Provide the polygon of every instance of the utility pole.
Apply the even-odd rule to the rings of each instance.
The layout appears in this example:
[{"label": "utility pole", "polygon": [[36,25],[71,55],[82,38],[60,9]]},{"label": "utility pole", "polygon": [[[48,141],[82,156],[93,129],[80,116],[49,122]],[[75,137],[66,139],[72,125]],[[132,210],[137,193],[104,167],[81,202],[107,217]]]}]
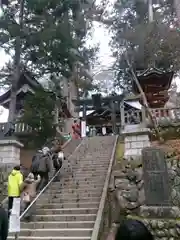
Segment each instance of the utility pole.
[{"label": "utility pole", "polygon": [[17,86],[20,75],[20,68],[22,44],[21,39],[23,27],[24,8],[24,4],[25,0],[18,0],[20,1],[19,20],[19,33],[16,37],[15,42],[15,47],[14,45],[15,50],[14,63],[14,71],[12,75],[11,91],[9,107],[9,113],[8,122],[12,122],[13,123],[15,119],[16,109],[16,98]]}]

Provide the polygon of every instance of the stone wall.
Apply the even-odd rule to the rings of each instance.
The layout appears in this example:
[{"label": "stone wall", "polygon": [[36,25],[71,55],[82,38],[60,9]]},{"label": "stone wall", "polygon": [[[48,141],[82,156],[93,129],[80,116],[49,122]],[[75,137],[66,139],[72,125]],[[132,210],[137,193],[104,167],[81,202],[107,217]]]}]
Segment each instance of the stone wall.
[{"label": "stone wall", "polygon": [[7,184],[8,176],[13,167],[11,164],[6,164],[8,165],[2,164],[0,164],[0,202],[2,202],[5,198],[7,195]]},{"label": "stone wall", "polygon": [[[116,204],[116,209],[118,209],[118,213],[116,210],[116,217],[117,221],[121,216],[122,211],[126,217],[140,218],[148,227],[155,237],[156,240],[162,239],[163,240],[173,240],[180,239],[180,223],[179,216],[177,219],[177,215],[180,216],[180,212],[176,212],[170,217],[166,219],[158,219],[148,218],[141,214],[141,208],[145,203],[144,183],[143,178],[143,172],[142,167],[141,160],[128,162],[125,158],[119,165],[120,166],[119,170],[113,171],[112,175],[111,184],[110,188],[112,188],[112,182],[113,184],[115,200],[111,205]],[[180,207],[180,160],[174,156],[166,159],[167,163],[169,176],[169,180],[171,185],[171,195],[173,206],[177,206]]]},{"label": "stone wall", "polygon": [[138,218],[135,216],[126,216],[129,218],[137,219],[143,222],[151,232],[155,238],[155,240],[179,240],[180,238],[180,222],[179,220],[167,219],[154,219],[142,218]]}]

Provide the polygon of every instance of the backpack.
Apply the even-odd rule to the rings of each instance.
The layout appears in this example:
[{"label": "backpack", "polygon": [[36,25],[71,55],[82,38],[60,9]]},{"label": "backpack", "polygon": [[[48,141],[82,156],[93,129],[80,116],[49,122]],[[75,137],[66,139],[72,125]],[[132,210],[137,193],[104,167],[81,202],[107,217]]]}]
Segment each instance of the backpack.
[{"label": "backpack", "polygon": [[52,158],[53,162],[53,165],[55,169],[60,169],[62,166],[62,159],[57,156],[59,155],[55,154],[54,154]]},{"label": "backpack", "polygon": [[38,172],[40,162],[42,155],[43,154],[38,153],[34,156],[33,157],[31,167],[31,169],[30,169],[32,173],[34,173]]}]

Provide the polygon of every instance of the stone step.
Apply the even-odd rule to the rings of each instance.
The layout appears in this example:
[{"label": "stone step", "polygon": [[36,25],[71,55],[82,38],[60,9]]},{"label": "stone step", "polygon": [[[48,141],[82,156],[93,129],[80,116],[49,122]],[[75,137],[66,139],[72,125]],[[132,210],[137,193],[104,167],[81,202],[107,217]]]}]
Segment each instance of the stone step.
[{"label": "stone step", "polygon": [[106,176],[105,172],[103,175],[89,176],[88,176],[84,174],[80,176],[77,176],[73,175],[75,176],[69,175],[71,176],[67,176],[62,180],[65,182],[70,180],[79,181],[85,181],[85,182],[89,180],[92,180],[92,182],[99,182],[96,180],[102,180],[102,182],[105,178],[105,174]]},{"label": "stone step", "polygon": [[27,236],[44,237],[50,237],[48,238],[62,236],[69,237],[78,236],[76,237],[85,236],[91,236],[92,230],[94,229],[90,228],[66,228],[58,229],[54,228],[50,229],[39,229],[35,228],[37,229],[22,229],[19,235],[24,237]]},{"label": "stone step", "polygon": [[82,188],[78,186],[75,188],[74,186],[73,190],[71,187],[71,189],[67,188],[64,189],[62,188],[55,190],[57,189],[49,189],[45,192],[48,194],[61,194],[74,193],[78,193],[78,194],[83,192],[84,193],[94,193],[99,192],[102,188],[103,187],[98,187]]},{"label": "stone step", "polygon": [[[93,156],[93,159],[91,159],[85,160],[84,154],[83,156],[81,156],[78,160],[74,159],[69,160],[71,161],[65,162],[64,161],[64,165],[67,164],[65,165],[75,166],[79,166],[83,167],[88,166],[93,167],[97,165],[97,167],[100,166],[104,165],[103,164],[107,165],[110,163],[108,162],[111,156],[107,156],[107,155],[104,157],[97,159],[97,157],[95,156]],[[94,160],[95,159],[97,160]]]},{"label": "stone step", "polygon": [[79,198],[84,197],[88,198],[89,196],[89,198],[94,197],[100,197],[102,193],[102,190],[101,190],[97,192],[82,193],[84,192],[75,193],[77,192],[71,193],[55,193],[53,196],[50,192],[49,194],[45,192],[42,197],[46,198],[50,198],[49,197],[53,199],[59,198],[57,199],[67,198],[65,199],[70,198],[70,199],[73,198]]},{"label": "stone step", "polygon": [[52,191],[56,190],[67,189],[66,186],[68,186],[68,189],[71,190],[78,188],[78,189],[82,188],[80,189],[92,189],[103,188],[104,184],[104,181],[101,182],[103,183],[97,183],[91,184],[91,182],[83,181],[85,182],[72,182],[70,187],[70,183],[69,185],[67,181],[64,185],[63,183],[55,185],[54,184],[49,187],[46,191],[52,190]]},{"label": "stone step", "polygon": [[[73,153],[69,159],[65,161],[61,172],[60,173],[60,181],[56,182],[53,182],[37,202],[35,207],[36,211],[33,216],[34,222],[29,223],[25,222],[21,223],[21,232],[18,240],[86,240],[91,239],[92,232],[96,218],[106,175],[108,168],[115,137],[96,137],[89,139],[83,139],[80,147]],[[53,172],[49,175],[53,176]],[[9,240],[14,238],[10,237]]]},{"label": "stone step", "polygon": [[[67,237],[63,236],[53,237],[42,237],[26,236],[19,236],[19,238],[17,239],[22,240],[90,240],[91,238],[91,236],[83,236],[81,237],[82,236],[75,237],[77,236]],[[10,236],[9,238],[8,236],[8,240],[13,240],[15,239],[14,236]]]},{"label": "stone step", "polygon": [[100,197],[84,197],[84,196],[79,199],[77,198],[69,198],[71,199],[63,198],[60,199],[56,198],[55,199],[49,198],[49,199],[44,197],[44,195],[40,198],[42,199],[37,200],[37,203],[42,204],[53,203],[53,204],[56,203],[79,203],[87,201],[87,202],[91,201],[94,202],[98,201],[98,202],[100,201]]},{"label": "stone step", "polygon": [[109,160],[111,159],[106,158],[106,162],[100,161],[102,162],[97,163],[92,161],[88,162],[84,162],[83,158],[80,162],[77,162],[75,161],[67,163],[61,166],[65,167],[64,168],[64,170],[68,170],[70,169],[78,171],[81,171],[81,169],[85,169],[87,171],[95,170],[96,171],[101,170],[99,171],[103,170],[103,167],[107,168],[109,164]]},{"label": "stone step", "polygon": [[70,202],[65,203],[67,202],[63,203],[52,203],[42,204],[44,205],[40,204],[36,204],[36,208],[43,208],[41,209],[45,208],[54,209],[58,208],[56,209],[61,208],[97,208],[99,206],[99,202],[98,201],[96,202],[87,202],[71,203],[72,202],[68,203]]},{"label": "stone step", "polygon": [[34,217],[36,222],[37,221],[43,221],[47,222],[52,221],[95,221],[96,217],[96,214],[55,214],[43,215],[37,214]]},{"label": "stone step", "polygon": [[93,228],[94,224],[94,221],[65,221],[47,222],[42,222],[38,221],[38,222],[29,223],[23,222],[21,222],[21,228],[27,228],[32,229],[39,228],[43,229],[44,228],[76,228]]},{"label": "stone step", "polygon": [[[82,169],[86,171],[96,170],[99,169],[97,170],[102,169],[104,169],[104,167],[108,167],[109,163],[109,161],[106,162],[101,164],[102,163],[94,163],[94,165],[90,164],[85,164],[79,163],[82,165],[77,164],[79,165],[75,165],[70,163],[71,164],[66,167],[70,167],[71,169],[71,166],[73,170],[77,170],[77,171]],[[81,168],[78,167],[82,166],[81,167]]]},{"label": "stone step", "polygon": [[78,180],[70,178],[59,182],[53,182],[51,186],[49,187],[52,188],[59,188],[61,186],[66,186],[68,183],[68,185],[71,184],[77,184],[81,186],[88,184],[89,185],[99,185],[97,184],[101,185],[104,184],[104,179],[106,178],[99,179],[99,181],[96,181],[96,178],[95,180],[93,179],[85,179],[87,178],[79,180]]},{"label": "stone step", "polygon": [[36,213],[40,215],[41,215],[45,214],[44,215],[61,214],[96,214],[98,210],[98,208],[59,208],[55,209],[51,208],[53,209],[38,208],[37,210],[36,208]]},{"label": "stone step", "polygon": [[[88,172],[80,171],[82,172],[77,172],[73,170],[72,175],[78,176],[82,176],[87,175],[87,176],[96,175],[107,172],[107,168],[104,168],[103,171],[92,171]],[[70,172],[69,175],[71,175]]]}]

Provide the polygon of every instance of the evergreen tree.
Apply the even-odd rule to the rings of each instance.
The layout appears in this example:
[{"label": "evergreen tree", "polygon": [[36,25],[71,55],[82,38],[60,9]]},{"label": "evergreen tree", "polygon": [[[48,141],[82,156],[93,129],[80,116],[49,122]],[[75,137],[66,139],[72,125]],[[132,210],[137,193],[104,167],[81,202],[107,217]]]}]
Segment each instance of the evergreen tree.
[{"label": "evergreen tree", "polygon": [[[172,1],[160,1],[158,5],[154,5],[154,21],[149,23],[148,12],[148,6],[147,1],[142,1],[138,0],[134,1],[127,1],[117,0],[114,6],[113,13],[113,23],[110,27],[113,33],[111,44],[114,56],[116,60],[114,68],[116,72],[116,80],[115,84],[131,89],[131,85],[132,76],[126,61],[127,56],[134,71],[147,69],[148,67],[153,66],[168,71],[168,70],[179,71],[180,67],[179,63],[180,47],[180,33],[177,29],[177,18],[175,17],[175,13]],[[125,51],[127,55],[125,56]]]}]

